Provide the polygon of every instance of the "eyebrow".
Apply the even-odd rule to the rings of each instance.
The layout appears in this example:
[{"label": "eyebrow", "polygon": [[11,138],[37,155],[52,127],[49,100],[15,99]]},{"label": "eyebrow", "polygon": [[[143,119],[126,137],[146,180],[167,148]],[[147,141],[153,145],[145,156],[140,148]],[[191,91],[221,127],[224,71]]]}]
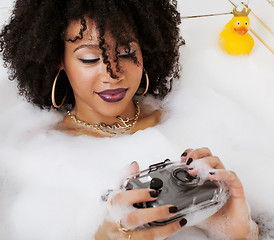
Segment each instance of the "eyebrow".
[{"label": "eyebrow", "polygon": [[99,49],[99,46],[95,44],[84,44],[79,46],[72,52],[75,52],[80,49],[85,48],[90,48]]}]

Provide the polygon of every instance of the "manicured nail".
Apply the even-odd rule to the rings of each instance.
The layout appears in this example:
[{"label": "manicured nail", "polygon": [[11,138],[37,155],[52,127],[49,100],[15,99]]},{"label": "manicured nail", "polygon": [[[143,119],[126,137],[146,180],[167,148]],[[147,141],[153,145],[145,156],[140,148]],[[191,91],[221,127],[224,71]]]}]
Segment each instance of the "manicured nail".
[{"label": "manicured nail", "polygon": [[177,213],[178,212],[178,208],[175,206],[171,207],[169,209],[170,214],[171,213]]},{"label": "manicured nail", "polygon": [[150,191],[149,193],[151,197],[155,198],[159,196],[159,192],[157,191]]},{"label": "manicured nail", "polygon": [[193,159],[191,158],[189,158],[186,164],[186,165],[190,165],[193,161]]},{"label": "manicured nail", "polygon": [[137,203],[133,204],[134,207],[137,208],[144,208],[144,203]]},{"label": "manicured nail", "polygon": [[184,219],[181,219],[179,223],[181,227],[185,226],[187,224],[187,220],[183,218]]},{"label": "manicured nail", "polygon": [[188,168],[188,170],[193,170],[195,168],[190,167],[192,168]]},{"label": "manicured nail", "polygon": [[209,172],[210,175],[215,175],[217,173],[215,172]]},{"label": "manicured nail", "polygon": [[185,152],[180,156],[182,157],[186,157],[187,156],[187,152]]}]

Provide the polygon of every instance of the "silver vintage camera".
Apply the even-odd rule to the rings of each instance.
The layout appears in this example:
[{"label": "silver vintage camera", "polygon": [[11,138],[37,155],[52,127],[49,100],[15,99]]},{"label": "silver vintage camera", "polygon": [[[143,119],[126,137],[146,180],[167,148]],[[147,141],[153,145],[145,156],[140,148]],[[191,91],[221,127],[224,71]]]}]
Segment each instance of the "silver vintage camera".
[{"label": "silver vintage camera", "polygon": [[167,219],[162,219],[162,220],[149,223],[146,227],[157,226],[162,226],[190,215],[201,211],[207,209],[212,206],[213,212],[211,211],[210,215],[219,210],[228,199],[229,193],[225,187],[223,182],[218,181],[202,180],[197,176],[193,176],[188,173],[186,165],[184,163],[172,162],[168,159],[162,162],[152,165],[147,169],[141,172],[136,176],[125,181],[123,187],[127,190],[143,188],[150,188],[159,191],[159,195],[156,201],[133,204],[135,208],[148,208],[166,205],[175,205],[178,209],[178,214],[174,217]]}]

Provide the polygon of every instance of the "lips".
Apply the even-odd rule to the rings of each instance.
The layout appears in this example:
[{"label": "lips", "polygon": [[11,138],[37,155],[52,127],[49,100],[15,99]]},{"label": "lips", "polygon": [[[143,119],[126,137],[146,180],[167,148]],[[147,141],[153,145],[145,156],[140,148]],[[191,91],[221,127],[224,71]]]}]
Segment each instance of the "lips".
[{"label": "lips", "polygon": [[96,92],[101,99],[106,102],[112,103],[114,102],[118,102],[122,100],[125,96],[127,92],[128,89],[126,88],[119,88],[117,89],[111,89],[105,90],[101,92]]}]

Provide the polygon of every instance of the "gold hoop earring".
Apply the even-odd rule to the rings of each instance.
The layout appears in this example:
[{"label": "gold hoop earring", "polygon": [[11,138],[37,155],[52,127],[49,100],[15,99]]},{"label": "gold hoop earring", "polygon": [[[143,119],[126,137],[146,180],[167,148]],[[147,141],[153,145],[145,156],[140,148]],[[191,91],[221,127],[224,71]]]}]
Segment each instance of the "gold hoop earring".
[{"label": "gold hoop earring", "polygon": [[60,105],[57,105],[55,99],[55,91],[57,80],[59,76],[60,72],[64,69],[59,69],[57,74],[55,78],[53,83],[51,97],[52,103],[55,108],[60,108],[64,103],[66,99],[67,95],[67,91],[66,89],[66,94],[62,101]]},{"label": "gold hoop earring", "polygon": [[146,68],[143,68],[146,78],[146,87],[144,92],[140,94],[135,94],[139,96],[143,96],[147,93],[149,86],[149,78],[146,70],[144,69]]}]

